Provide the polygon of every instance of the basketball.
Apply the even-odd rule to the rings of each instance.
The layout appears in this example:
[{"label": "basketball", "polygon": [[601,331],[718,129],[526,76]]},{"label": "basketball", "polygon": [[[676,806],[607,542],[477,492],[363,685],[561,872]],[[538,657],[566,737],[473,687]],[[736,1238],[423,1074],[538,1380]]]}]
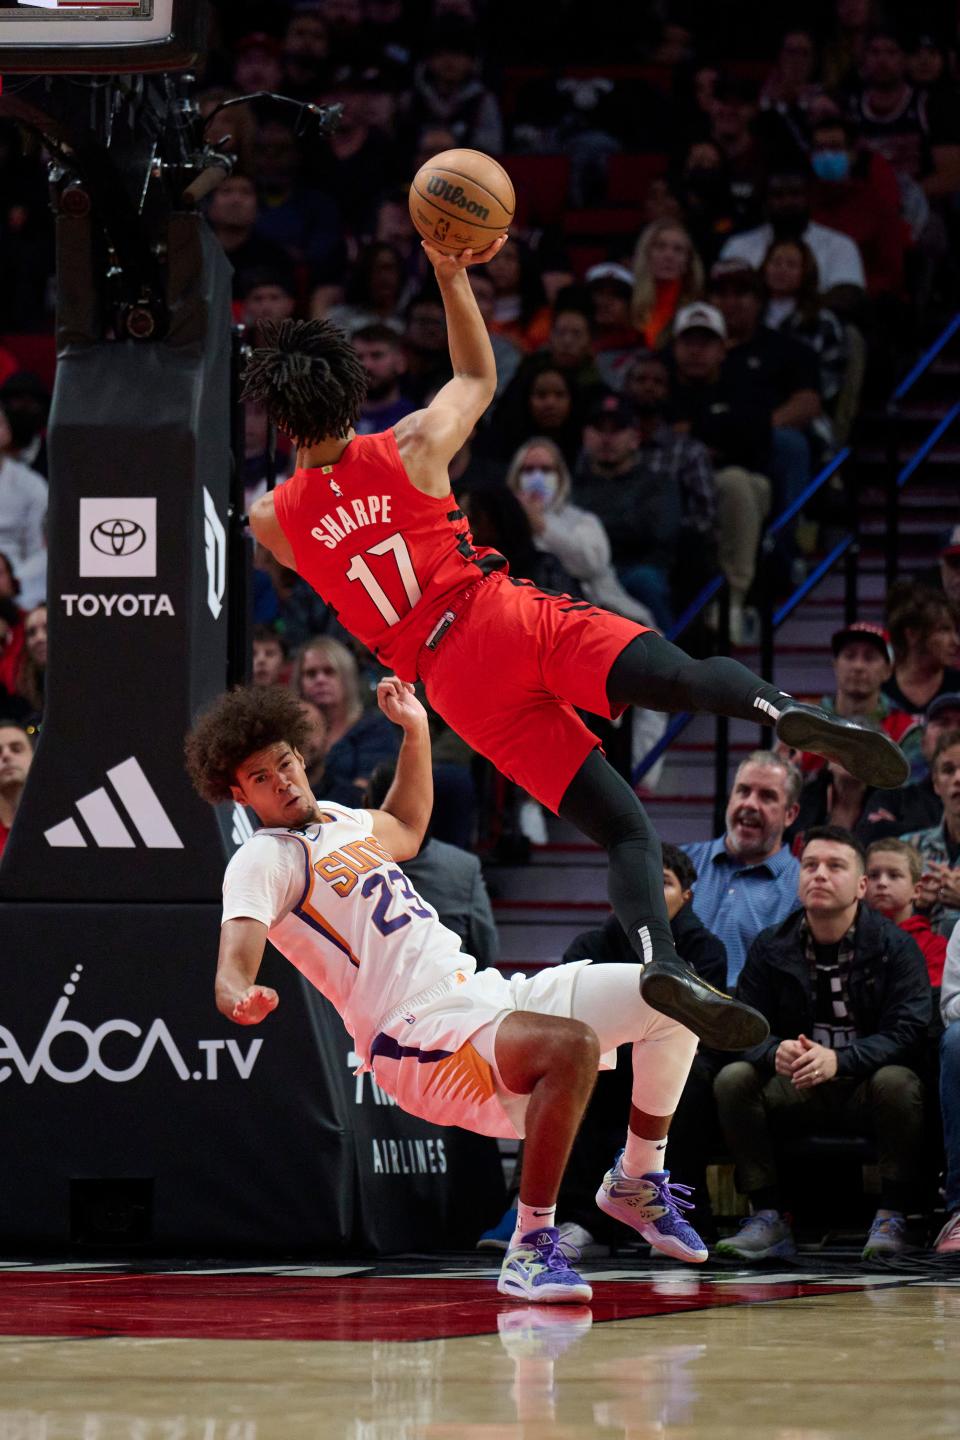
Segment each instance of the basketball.
[{"label": "basketball", "polygon": [[515,193],[510,177],[501,165],[484,153],[470,149],[451,149],[435,156],[416,173],[409,192],[409,209],[415,227],[422,236],[447,254],[457,254],[466,249],[483,250],[510,227],[515,211]]}]

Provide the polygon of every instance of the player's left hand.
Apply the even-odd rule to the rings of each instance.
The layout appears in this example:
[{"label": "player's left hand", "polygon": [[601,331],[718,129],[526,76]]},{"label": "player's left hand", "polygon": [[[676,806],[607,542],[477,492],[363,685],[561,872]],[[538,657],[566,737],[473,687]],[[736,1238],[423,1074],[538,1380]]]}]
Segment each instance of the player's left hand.
[{"label": "player's left hand", "polygon": [[377,696],[379,707],[388,719],[402,727],[406,731],[428,723],[426,710],[417,698],[413,684],[404,682],[397,677],[392,676],[381,680],[377,688]]},{"label": "player's left hand", "polygon": [[508,235],[504,233],[479,252],[467,248],[458,254],[451,255],[443,252],[426,239],[421,241],[423,248],[435,270],[438,280],[447,279],[471,265],[486,263],[499,253],[508,239]]}]

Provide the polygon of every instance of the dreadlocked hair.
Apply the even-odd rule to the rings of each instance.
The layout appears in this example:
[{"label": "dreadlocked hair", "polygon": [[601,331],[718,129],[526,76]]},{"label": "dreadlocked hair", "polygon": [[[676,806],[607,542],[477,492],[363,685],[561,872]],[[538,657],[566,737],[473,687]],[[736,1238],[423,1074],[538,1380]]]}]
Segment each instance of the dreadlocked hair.
[{"label": "dreadlocked hair", "polygon": [[302,749],[310,728],[310,722],[299,699],[290,691],[281,686],[249,687],[238,686],[221,696],[201,714],[186,737],[184,748],[187,772],[196,791],[206,801],[217,804],[230,799],[238,768],[252,755],[276,743],[284,742],[294,749]]},{"label": "dreadlocked hair", "polygon": [[244,369],[242,397],[264,406],[271,421],[300,445],[310,445],[330,437],[343,438],[355,427],[367,394],[369,376],[344,332],[327,321],[283,320],[258,323],[259,344],[252,352]]}]

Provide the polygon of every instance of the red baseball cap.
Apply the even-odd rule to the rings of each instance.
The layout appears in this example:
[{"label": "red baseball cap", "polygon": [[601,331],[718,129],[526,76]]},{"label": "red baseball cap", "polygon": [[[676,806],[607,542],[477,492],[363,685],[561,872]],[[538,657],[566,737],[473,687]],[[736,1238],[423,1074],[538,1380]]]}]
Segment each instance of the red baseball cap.
[{"label": "red baseball cap", "polygon": [[888,631],[880,625],[870,621],[854,621],[849,625],[835,632],[831,639],[831,653],[836,657],[844,646],[850,643],[865,642],[874,645],[891,665],[894,663],[894,654]]},{"label": "red baseball cap", "polygon": [[938,558],[960,555],[960,524],[956,524],[941,534]]}]

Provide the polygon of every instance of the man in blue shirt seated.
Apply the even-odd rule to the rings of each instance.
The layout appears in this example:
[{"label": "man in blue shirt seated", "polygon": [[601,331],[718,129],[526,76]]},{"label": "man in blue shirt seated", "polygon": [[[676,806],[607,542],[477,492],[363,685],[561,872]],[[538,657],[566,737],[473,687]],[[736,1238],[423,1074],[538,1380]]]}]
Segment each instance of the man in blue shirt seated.
[{"label": "man in blue shirt seated", "polygon": [[694,887],[693,908],[704,925],[723,942],[727,953],[727,984],[734,987],[751,944],[760,931],[781,921],[795,908],[799,863],[783,843],[784,830],[796,819],[802,778],[794,765],[773,751],[757,750],[748,755],[739,765],[727,807],[725,834],[712,841],[684,845],[699,875]]}]

